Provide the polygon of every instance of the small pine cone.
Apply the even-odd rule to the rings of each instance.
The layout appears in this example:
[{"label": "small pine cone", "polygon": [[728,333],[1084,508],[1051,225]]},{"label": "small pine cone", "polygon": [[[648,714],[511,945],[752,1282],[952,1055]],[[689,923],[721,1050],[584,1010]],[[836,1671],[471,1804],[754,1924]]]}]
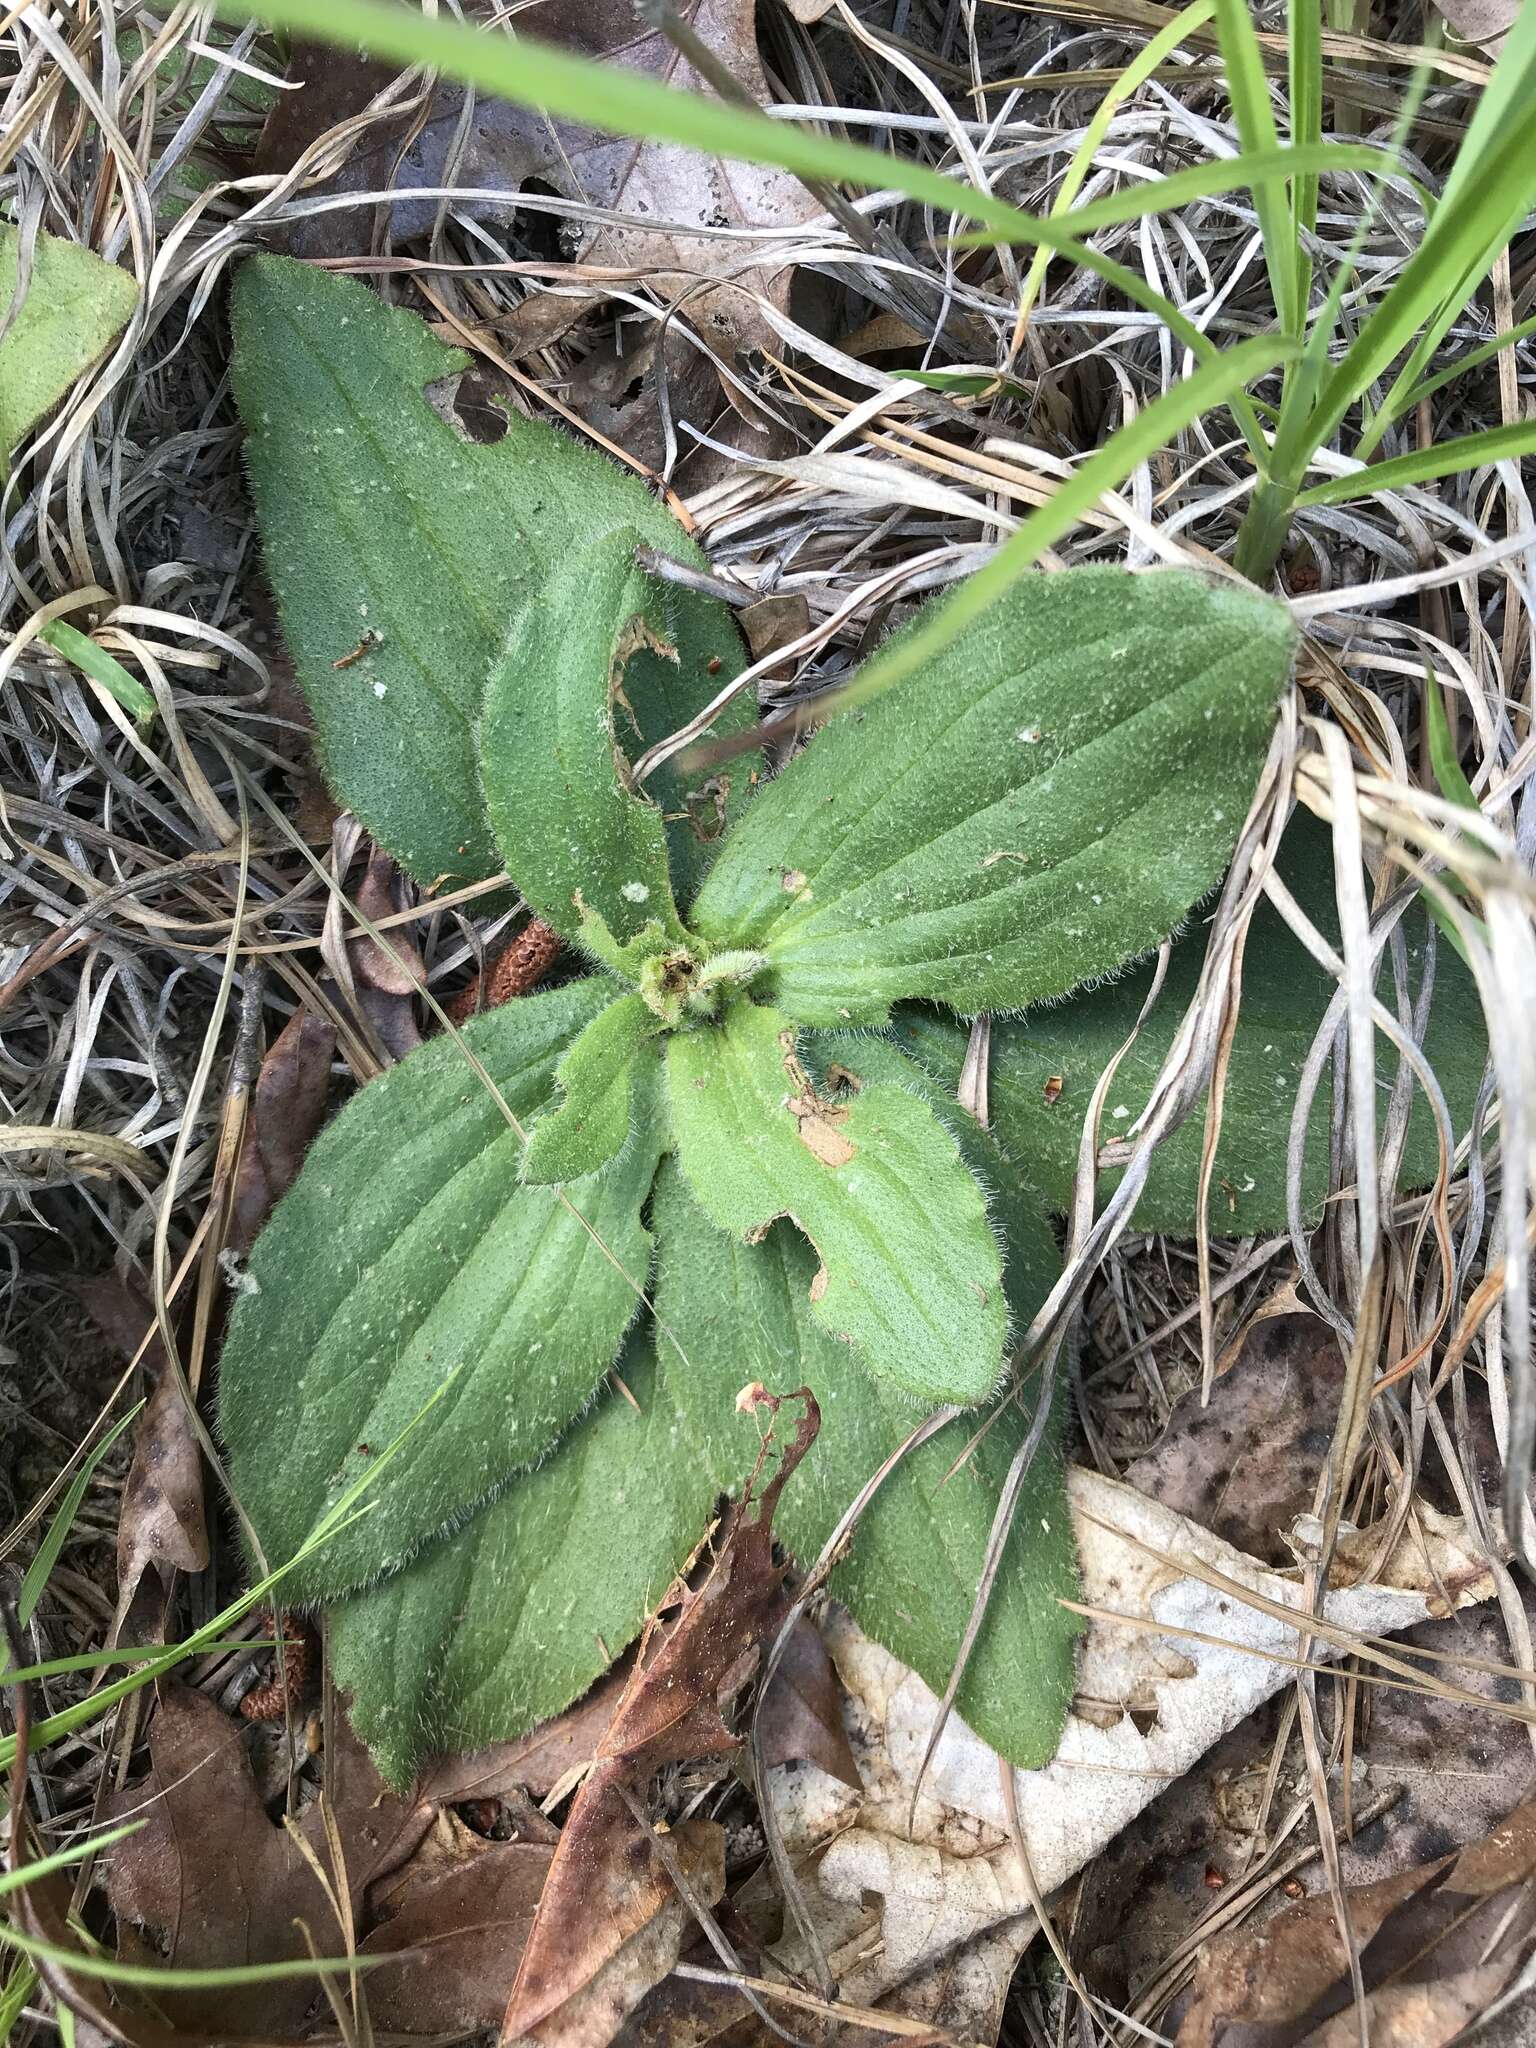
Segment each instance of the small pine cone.
[{"label": "small pine cone", "polygon": [[[240,1701],[240,1714],[250,1721],[270,1721],[284,1719],[289,1698],[296,1708],[309,1688],[313,1675],[316,1638],[312,1624],[299,1616],[287,1616],[283,1623],[284,1641],[281,1668],[266,1682],[253,1688]],[[275,1632],[278,1618],[268,1617]]]},{"label": "small pine cone", "polygon": [[489,969],[445,1005],[448,1016],[460,1025],[483,1009],[489,1010],[513,998],[531,992],[551,969],[563,950],[563,939],[550,927],[534,917],[499,955]]}]

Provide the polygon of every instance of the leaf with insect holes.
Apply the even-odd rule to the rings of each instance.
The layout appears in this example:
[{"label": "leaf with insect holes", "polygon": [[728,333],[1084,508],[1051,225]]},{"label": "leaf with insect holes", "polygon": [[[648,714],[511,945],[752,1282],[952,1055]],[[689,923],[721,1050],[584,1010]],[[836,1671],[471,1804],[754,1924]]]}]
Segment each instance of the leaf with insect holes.
[{"label": "leaf with insect holes", "polygon": [[[1286,1153],[1299,1078],[1336,986],[1266,903],[1254,917],[1244,956],[1240,1012],[1231,1052],[1209,1207],[1210,1228],[1231,1237],[1286,1228]],[[1118,982],[1016,1020],[993,1020],[990,1067],[990,1123],[998,1140],[1038,1181],[1056,1210],[1069,1206],[1083,1116],[1100,1075],[1131,1032],[1150,986],[1151,969],[1139,969]],[[1466,1135],[1487,1059],[1487,1033],[1476,988],[1468,970],[1440,938],[1424,1048],[1447,1099],[1456,1138]],[[1125,1133],[1143,1107],[1198,982],[1206,933],[1198,926],[1175,945],[1160,1002],[1118,1067],[1101,1128],[1101,1144]],[[1179,1235],[1195,1232],[1205,1115],[1201,1106],[1158,1149],[1135,1214],[1138,1227]],[[1338,931],[1329,832],[1306,814],[1298,814],[1286,830],[1279,870],[1304,910],[1335,945]],[[966,1031],[938,1013],[912,1005],[896,1013],[897,1040],[944,1084],[955,1085],[965,1055]],[[1330,1090],[1325,1079],[1309,1114],[1301,1184],[1303,1218],[1310,1224],[1320,1219],[1328,1182]],[[1428,1185],[1439,1170],[1434,1114],[1417,1084],[1399,1176],[1402,1188]],[[1418,1000],[1426,965],[1427,920],[1415,906],[1403,918],[1410,994]],[[1398,1070],[1397,1050],[1378,1037],[1378,1067],[1383,1106]],[[1389,1009],[1397,1009],[1390,958],[1384,960],[1377,995]],[[1121,1174],[1110,1168],[1098,1180],[1100,1201],[1114,1191]]]},{"label": "leaf with insect holes", "polygon": [[909,682],[832,721],[759,797],[735,829],[698,898],[691,923],[707,942],[766,952],[771,967],[763,991],[797,1023],[883,1022],[893,1000],[927,996],[968,1014],[1056,997],[1154,947],[1220,878],[1244,816],[1289,672],[1295,635],[1284,608],[1254,592],[1180,572],[1089,568],[1023,577]]},{"label": "leaf with insect holes", "polygon": [[862,1365],[919,1401],[973,1403],[990,1391],[1000,1376],[1007,1323],[999,1247],[988,1222],[984,1199],[949,1133],[917,1093],[884,1081],[837,1097],[819,1088],[798,1057],[795,1029],[779,1012],[737,1002],[719,1025],[675,1033],[668,1041],[667,1070],[673,1129],[681,1166],[698,1201],[718,1228],[748,1238],[786,1214],[817,1249],[821,1263],[808,1282],[812,1311],[823,1328],[855,1345]]},{"label": "leaf with insect holes", "polygon": [[[607,534],[630,529],[658,552],[699,568],[704,559],[637,477],[562,432],[507,409],[507,433],[491,446],[468,442],[428,403],[427,388],[462,371],[468,358],[438,341],[417,316],[387,306],[361,283],[265,254],[242,264],[232,293],[233,373],[266,563],[333,789],[418,881],[461,884],[497,874],[502,864],[481,802],[475,731],[488,679],[515,619],[552,570]],[[739,637],[724,606],[690,592],[669,590],[667,634],[680,659],[637,681],[628,696],[647,744],[669,733],[743,666]],[[663,772],[649,792],[669,817],[675,882],[685,889],[698,880],[730,807]],[[751,723],[756,707],[739,698],[714,726],[722,734]]]},{"label": "leaf with insect holes", "polygon": [[[802,1564],[809,1567],[862,1487],[919,1423],[922,1413],[821,1329],[807,1302],[815,1256],[785,1223],[774,1224],[761,1244],[748,1245],[714,1228],[669,1160],[656,1184],[658,1354],[684,1418],[690,1459],[720,1476],[740,1467],[756,1426],[734,1409],[734,1392],[754,1378],[778,1393],[807,1382],[822,1408],[822,1430],[779,1506],[776,1533]],[[1010,1403],[967,1455],[978,1418],[960,1417],[894,1468],[865,1511],[829,1587],[867,1630],[942,1693],[952,1670],[981,1576],[990,1529],[1010,1460],[1028,1431],[1028,1418]],[[956,1704],[971,1727],[1023,1768],[1035,1767],[1053,1754],[1072,1689],[1076,1621],[1057,1602],[1076,1591],[1060,1442],[1066,1395],[1057,1390],[1053,1420],[1034,1457],[988,1612]],[[1023,1236],[1010,1261],[1017,1315],[1028,1318],[1060,1268],[1053,1241],[1025,1196]],[[689,1363],[678,1362],[665,1333],[672,1332]]]},{"label": "leaf with insect holes", "polygon": [[[662,1121],[648,1100],[621,1155],[573,1195],[518,1183],[522,1138],[502,1110],[525,1122],[549,1101],[559,1056],[615,992],[601,977],[508,1004],[464,1027],[463,1038],[500,1094],[499,1102],[452,1038],[433,1040],[363,1088],[313,1145],[297,1182],[258,1241],[232,1318],[221,1370],[220,1417],[236,1490],[270,1563],[286,1562],[382,1452],[410,1431],[365,1498],[370,1506],[284,1581],[290,1599],[333,1596],[389,1569],[544,1452],[587,1403],[640,1305],[652,1244],[641,1218],[662,1141]],[[660,1079],[638,1069],[641,1089]]]},{"label": "leaf with insect holes", "polygon": [[519,616],[489,679],[478,742],[486,810],[506,865],[533,910],[568,938],[580,937],[587,915],[598,916],[621,947],[654,922],[673,938],[683,936],[672,894],[663,812],[634,782],[627,748],[635,742],[627,687],[632,669],[678,660],[668,613],[669,588],[644,574],[633,561],[639,534],[621,529],[551,565],[545,581]]},{"label": "leaf with insect holes", "polygon": [[605,1390],[550,1458],[388,1580],[345,1601],[333,1611],[331,1647],[335,1680],[352,1694],[351,1718],[387,1778],[403,1786],[424,1754],[514,1738],[569,1705],[626,1649],[705,1533],[722,1481],[685,1451],[672,1394],[656,1372],[650,1331],[633,1333],[616,1367],[623,1388]]},{"label": "leaf with insect holes", "polygon": [[[44,233],[34,239],[25,298],[0,340],[0,478],[8,472],[8,457],[115,338],[131,316],[138,299],[138,284],[130,274],[75,243]],[[10,311],[20,273],[21,235],[16,228],[0,226],[0,325]]]},{"label": "leaf with insect holes", "polygon": [[620,1151],[630,1131],[633,1069],[659,1028],[659,1021],[638,994],[619,996],[589,1022],[561,1058],[555,1074],[562,1098],[536,1119],[521,1166],[525,1181],[551,1183],[576,1179],[602,1167]]}]

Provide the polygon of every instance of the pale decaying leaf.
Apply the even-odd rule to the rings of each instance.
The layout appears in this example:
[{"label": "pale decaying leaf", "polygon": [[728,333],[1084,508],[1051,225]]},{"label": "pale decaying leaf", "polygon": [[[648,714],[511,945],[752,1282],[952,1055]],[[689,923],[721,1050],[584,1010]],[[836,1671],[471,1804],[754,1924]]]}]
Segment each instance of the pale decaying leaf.
[{"label": "pale decaying leaf", "polygon": [[1479,45],[1488,56],[1499,54],[1519,12],[1520,0],[1435,0],[1435,7],[1457,39]]},{"label": "pale decaying leaf", "polygon": [[[1042,1770],[1014,1773],[1017,1808],[1038,1890],[1047,1895],[1078,1871],[1153,1799],[1292,1676],[1299,1643],[1295,1626],[1257,1603],[1294,1611],[1303,1597],[1297,1579],[1270,1570],[1181,1516],[1114,1481],[1074,1469],[1068,1486],[1081,1562],[1084,1606],[1095,1612],[1084,1641],[1077,1696],[1056,1758]],[[914,1808],[913,1787],[938,1709],[929,1687],[837,1613],[825,1630],[846,1694],[863,1796],[813,1771],[777,1777],[773,1796],[788,1845],[797,1858],[828,1845],[806,1868],[812,1910],[844,2000],[870,2006],[992,1930],[1009,1926],[1017,1940],[992,1945],[993,1960],[1006,1971],[1033,1932],[1029,1892],[1010,1833],[998,1755],[952,1718],[933,1754]],[[1411,1536],[1386,1560],[1377,1583],[1337,1588],[1326,1597],[1326,1624],[1358,1636],[1390,1634],[1426,1619],[1441,1592],[1423,1593],[1423,1561]],[[1438,1528],[1440,1581],[1459,1608],[1490,1597],[1491,1576],[1471,1574],[1469,1545],[1452,1558],[1453,1528]],[[804,1953],[788,1941],[775,1954],[787,1968],[804,1966]],[[1314,1637],[1309,1655],[1324,1662],[1337,1653],[1328,1640]]]},{"label": "pale decaying leaf", "polygon": [[[721,161],[669,143],[633,141],[493,100],[479,103],[468,139],[458,135],[459,96],[439,90],[431,119],[403,153],[396,178],[398,188],[442,184],[448,150],[455,149],[455,182],[466,188],[502,187],[509,196],[504,208],[477,201],[476,212],[513,216],[519,190],[531,186],[582,206],[625,216],[618,225],[578,218],[560,227],[581,265],[630,271],[670,298],[685,301],[690,319],[717,345],[752,346],[772,337],[753,305],[754,293],[781,302],[788,297],[790,266],[773,261],[772,242],[751,240],[742,230],[789,231],[819,216],[823,209],[798,180],[777,169]],[[519,32],[688,91],[709,90],[661,32],[638,21],[628,0],[543,0],[518,12]],[[679,17],[756,101],[770,97],[756,42],[753,0],[680,0]],[[396,219],[414,228],[417,210],[397,208]],[[429,223],[435,201],[421,209]]]}]

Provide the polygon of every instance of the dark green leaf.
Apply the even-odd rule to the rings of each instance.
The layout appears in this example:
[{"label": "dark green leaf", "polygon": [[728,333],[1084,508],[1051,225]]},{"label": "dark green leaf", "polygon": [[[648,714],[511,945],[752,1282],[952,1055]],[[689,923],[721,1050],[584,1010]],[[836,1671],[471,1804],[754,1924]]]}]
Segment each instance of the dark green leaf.
[{"label": "dark green leaf", "polygon": [[[469,443],[427,404],[424,388],[463,369],[466,358],[437,341],[416,316],[387,307],[363,285],[286,259],[260,256],[243,264],[233,292],[234,374],[268,569],[335,792],[418,880],[464,882],[496,874],[502,864],[482,808],[474,735],[490,671],[515,619],[554,566],[614,530],[634,529],[653,549],[699,567],[703,558],[635,476],[547,425],[509,412],[506,436],[491,446]],[[723,606],[687,592],[669,591],[669,637],[682,653],[682,667],[628,692],[648,742],[661,737],[742,666],[741,644]],[[679,880],[698,869],[693,834],[678,825]],[[676,784],[660,777],[650,792],[666,811],[683,808]],[[715,730],[733,730],[756,710],[740,700]]]},{"label": "dark green leaf", "polygon": [[517,1478],[505,1493],[390,1579],[344,1602],[333,1611],[331,1645],[335,1680],[352,1694],[351,1718],[387,1778],[403,1786],[423,1754],[514,1739],[577,1698],[629,1644],[704,1534],[718,1493],[750,1469],[754,1438],[748,1428],[732,1446],[746,1462],[722,1481],[687,1450],[668,1386],[657,1377],[648,1327],[633,1334],[618,1366],[626,1393],[607,1390],[543,1465]]},{"label": "dark green leaf", "polygon": [[[639,1305],[651,1244],[641,1219],[660,1144],[654,1107],[621,1157],[573,1196],[518,1183],[522,1142],[455,1042],[434,1040],[365,1087],[313,1145],[300,1177],[256,1245],[223,1353],[220,1414],[236,1488],[271,1564],[284,1563],[380,1453],[421,1416],[356,1519],[284,1582],[292,1598],[326,1597],[377,1576],[541,1454],[589,1400]],[[549,1098],[559,1054],[615,993],[611,982],[597,978],[505,1005],[465,1027],[464,1035],[514,1115],[526,1122]]]},{"label": "dark green leaf", "polygon": [[1181,573],[1090,569],[1022,578],[910,681],[832,722],[751,806],[711,873],[691,920],[708,941],[767,952],[773,968],[767,992],[797,1022],[882,1022],[894,999],[926,995],[968,1013],[1059,996],[1156,945],[1220,876],[1246,811],[1291,661],[1294,634],[1283,608],[1255,593]]},{"label": "dark green leaf", "polygon": [[[1240,1018],[1232,1049],[1210,1207],[1211,1227],[1220,1234],[1242,1235],[1285,1228],[1286,1148],[1300,1073],[1335,987],[1266,904],[1257,913],[1245,951]],[[1025,1163],[1058,1210],[1068,1203],[1083,1116],[1097,1079],[1132,1027],[1149,987],[1150,969],[1141,969],[1112,985],[992,1026],[990,1117],[1006,1151]],[[1470,972],[1440,943],[1426,1051],[1446,1094],[1458,1137],[1469,1122],[1486,1058],[1488,1040]],[[1158,1008],[1117,1071],[1100,1134],[1105,1142],[1126,1131],[1142,1108],[1197,984],[1206,941],[1199,924],[1175,947]],[[1159,1149],[1135,1215],[1141,1227],[1185,1236],[1195,1233],[1204,1116],[1200,1107]],[[1325,934],[1337,942],[1330,843],[1326,830],[1300,814],[1289,827],[1279,867],[1296,897]],[[937,1014],[914,1008],[897,1015],[898,1041],[952,1086],[964,1054],[966,1032]],[[1325,1082],[1313,1105],[1304,1160],[1302,1209],[1308,1222],[1318,1219],[1327,1189],[1329,1090]],[[1401,1176],[1404,1187],[1427,1184],[1438,1170],[1433,1116],[1419,1095],[1411,1117]],[[1424,969],[1425,919],[1415,908],[1404,919],[1412,990],[1416,993]],[[1398,1056],[1386,1040],[1377,1041],[1383,1089],[1395,1078]],[[1381,1000],[1396,1009],[1390,965],[1383,964]],[[1117,1171],[1100,1176],[1101,1200],[1119,1183]]]},{"label": "dark green leaf", "polygon": [[852,1343],[868,1370],[927,1403],[980,1401],[999,1380],[1007,1322],[999,1252],[978,1186],[963,1164],[953,1138],[917,1093],[879,1081],[837,1099],[820,1093],[797,1060],[795,1031],[780,1013],[738,1000],[720,1025],[679,1032],[668,1039],[668,1076],[673,1128],[683,1170],[705,1211],[719,1228],[745,1238],[780,1216],[790,1216],[820,1255],[807,1280],[814,1316],[827,1331]]}]

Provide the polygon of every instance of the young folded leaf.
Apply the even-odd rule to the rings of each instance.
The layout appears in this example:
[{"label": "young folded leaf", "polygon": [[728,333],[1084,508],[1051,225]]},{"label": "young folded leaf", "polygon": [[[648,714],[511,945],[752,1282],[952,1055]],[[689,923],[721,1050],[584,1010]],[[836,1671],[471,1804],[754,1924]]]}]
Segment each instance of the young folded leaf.
[{"label": "young folded leaf", "polygon": [[352,1694],[351,1718],[387,1779],[404,1787],[424,1754],[514,1739],[567,1706],[629,1645],[707,1530],[718,1494],[750,1468],[753,1438],[749,1427],[731,1447],[747,1464],[721,1478],[686,1451],[670,1389],[657,1376],[648,1326],[634,1331],[617,1365],[624,1391],[606,1391],[561,1444],[558,1457],[517,1478],[505,1493],[389,1579],[341,1603],[332,1614],[331,1654],[336,1683]]},{"label": "young folded leaf", "polygon": [[669,936],[682,937],[668,871],[668,850],[661,810],[633,783],[628,749],[635,741],[626,686],[631,665],[676,660],[663,587],[634,566],[638,534],[622,528],[550,567],[542,587],[518,616],[489,680],[479,741],[479,761],[487,812],[506,866],[534,911],[568,938],[580,937],[585,914],[599,916],[620,946],[657,921]]},{"label": "young folded leaf", "polygon": [[[1266,903],[1255,914],[1244,957],[1241,1009],[1230,1058],[1209,1208],[1211,1230],[1233,1236],[1286,1229],[1287,1150],[1299,1078],[1336,986]],[[993,1021],[989,1095],[993,1134],[1013,1158],[1025,1163],[1057,1211],[1067,1208],[1074,1179],[1082,1118],[1103,1069],[1129,1036],[1150,987],[1151,969],[1141,968],[1108,986],[1018,1019]],[[1440,937],[1424,1048],[1444,1092],[1458,1140],[1469,1127],[1487,1059],[1487,1031],[1475,984],[1468,969]],[[1101,1144],[1124,1135],[1143,1107],[1197,985],[1207,937],[1199,926],[1175,944],[1159,1005],[1121,1061],[1101,1129]],[[1186,1236],[1195,1234],[1205,1118],[1200,1106],[1158,1149],[1135,1214],[1139,1227]],[[1337,944],[1331,843],[1327,828],[1300,812],[1287,828],[1278,866],[1294,895],[1323,932]],[[945,1016],[913,1006],[896,1013],[897,1040],[950,1089],[959,1077],[967,1032]],[[1321,1217],[1328,1184],[1331,1089],[1324,1079],[1309,1116],[1301,1177],[1302,1217],[1310,1225]],[[1398,1178],[1404,1189],[1428,1185],[1438,1172],[1438,1145],[1432,1112],[1417,1086]],[[1426,963],[1427,920],[1416,905],[1403,918],[1410,995],[1418,1000]],[[1383,1104],[1396,1077],[1399,1054],[1384,1036],[1376,1048]],[[1396,1010],[1395,984],[1387,958],[1377,989],[1383,1003]],[[1109,1168],[1097,1183],[1101,1203],[1118,1186],[1119,1172]]]},{"label": "young folded leaf", "polygon": [[[754,1426],[734,1409],[735,1389],[754,1378],[778,1392],[804,1379],[822,1407],[821,1433],[784,1495],[774,1526],[782,1541],[807,1566],[814,1560],[851,1501],[920,1420],[920,1412],[820,1329],[807,1300],[816,1258],[784,1223],[775,1224],[760,1245],[746,1245],[713,1227],[669,1159],[658,1176],[652,1214],[659,1246],[656,1294],[658,1360],[680,1410],[692,1460],[719,1474],[739,1465]],[[950,1676],[979,1583],[998,1496],[1029,1419],[1011,1402],[969,1451],[976,1418],[960,1417],[893,1470],[864,1513],[830,1586],[865,1629],[942,1693]],[[1077,1590],[1059,1441],[1067,1403],[1059,1391],[1054,1421],[1036,1452],[989,1608],[957,1700],[957,1711],[1013,1763],[1032,1769],[1053,1755],[1072,1688],[1077,1621],[1058,1604]],[[1060,1270],[1054,1242],[1028,1198],[1007,1208],[1015,1316],[1027,1321]],[[684,1366],[668,1339],[669,1331],[687,1356]]]},{"label": "young folded leaf", "polygon": [[550,1097],[558,1057],[615,991],[597,978],[507,1004],[465,1027],[464,1037],[501,1095],[498,1103],[451,1038],[434,1040],[370,1083],[323,1132],[255,1248],[221,1360],[220,1424],[230,1450],[233,1483],[270,1564],[285,1563],[378,1455],[410,1429],[359,1516],[284,1581],[289,1599],[327,1597],[379,1576],[541,1454],[587,1403],[641,1303],[652,1241],[640,1218],[662,1141],[654,1110],[610,1169],[571,1196],[518,1182],[522,1142],[500,1104],[525,1124]]},{"label": "young folded leaf", "polygon": [[840,1097],[820,1093],[798,1058],[795,1030],[780,1013],[742,1001],[728,1011],[721,1025],[676,1033],[668,1041],[669,1096],[679,1160],[697,1199],[718,1228],[750,1238],[779,1216],[789,1216],[816,1248],[821,1264],[807,1284],[813,1312],[824,1328],[856,1345],[862,1366],[927,1404],[980,1401],[999,1381],[1008,1317],[1001,1281],[1001,1257],[979,1186],[967,1169],[951,1134],[916,1093],[881,1082]]},{"label": "young folded leaf", "polygon": [[[503,649],[511,622],[556,566],[619,528],[692,567],[704,559],[637,476],[553,428],[508,410],[505,436],[489,446],[468,441],[427,402],[426,388],[465,369],[468,358],[438,341],[418,317],[387,306],[363,284],[284,258],[257,255],[241,265],[232,294],[233,374],[267,566],[333,790],[418,881],[463,883],[497,874],[503,864],[484,814],[474,736],[491,666]],[[668,632],[682,666],[630,695],[648,743],[669,731],[742,667],[741,645],[728,611],[712,599],[670,591]],[[701,797],[697,832],[684,814],[674,829],[675,877],[684,884],[698,876],[724,819]],[[683,790],[662,776],[650,793],[664,810],[686,813]],[[734,731],[755,718],[755,705],[738,699],[713,729]]]},{"label": "young folded leaf", "polygon": [[620,1150],[630,1130],[632,1069],[659,1028],[659,1021],[638,994],[619,996],[590,1021],[562,1057],[555,1072],[562,1099],[537,1119],[521,1166],[525,1181],[551,1184],[576,1179],[603,1167]]},{"label": "young folded leaf", "polygon": [[1292,656],[1294,633],[1284,609],[1254,592],[1171,570],[1135,575],[1110,567],[1023,578],[912,680],[829,724],[763,793],[734,831],[701,892],[690,922],[707,941],[765,951],[772,967],[764,991],[797,1023],[883,1022],[893,1000],[928,996],[967,1014],[1059,996],[1157,945],[1222,874],[1250,800]]}]

